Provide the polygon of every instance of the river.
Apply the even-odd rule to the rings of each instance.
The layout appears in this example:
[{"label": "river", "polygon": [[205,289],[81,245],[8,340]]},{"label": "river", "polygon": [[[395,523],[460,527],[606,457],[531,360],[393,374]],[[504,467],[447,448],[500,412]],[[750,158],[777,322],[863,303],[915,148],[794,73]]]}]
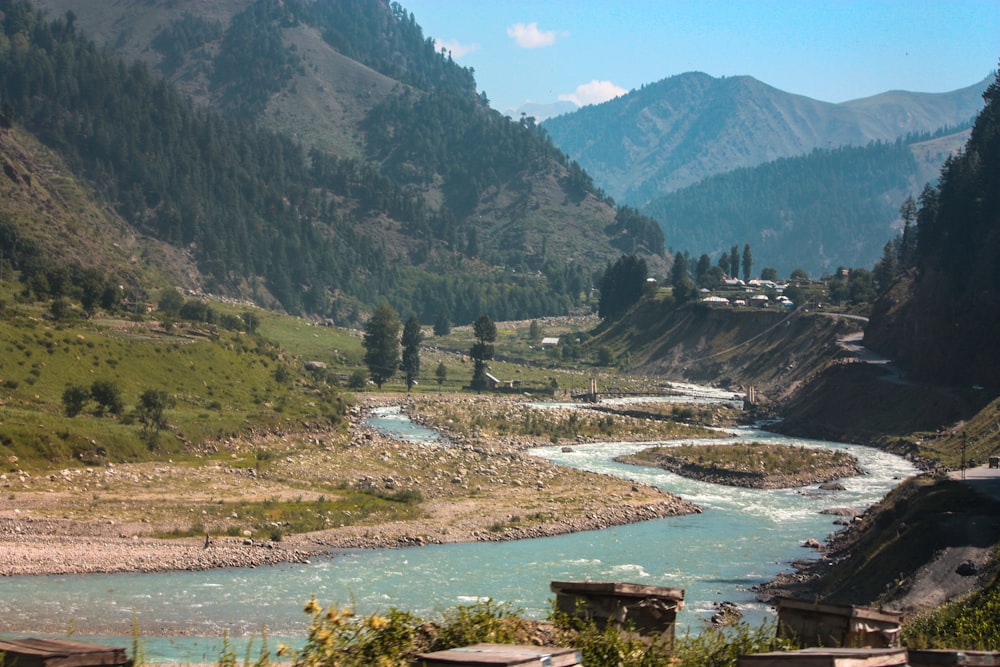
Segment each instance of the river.
[{"label": "river", "polygon": [[[866,508],[916,470],[904,459],[866,447],[788,438],[750,428],[732,430],[735,437],[713,443],[754,440],[847,450],[859,459],[866,475],[842,480],[844,491],[821,492],[816,489],[759,490],[720,486],[687,479],[662,470],[614,464],[613,457],[640,449],[650,443],[602,443],[534,449],[531,453],[558,463],[648,482],[704,506],[704,514],[662,519],[597,531],[515,542],[437,545],[393,550],[348,550],[304,564],[243,569],[139,574],[10,577],[0,580],[0,633],[66,634],[67,630],[113,644],[131,646],[130,628],[134,617],[139,625],[148,662],[213,663],[218,657],[223,632],[239,643],[266,626],[272,650],[277,641],[301,642],[308,623],[302,607],[314,594],[320,603],[350,606],[362,614],[395,607],[432,619],[443,610],[490,597],[529,617],[542,618],[549,612],[550,580],[591,580],[624,581],[686,589],[686,607],[678,619],[679,632],[699,630],[717,602],[732,601],[741,605],[752,623],[773,613],[754,599],[750,586],[770,579],[810,552],[800,545],[809,538],[823,539],[836,528],[833,517],[818,512],[835,507]],[[378,428],[435,439],[392,410],[375,416]],[[711,392],[699,388],[699,397],[712,400]],[[718,394],[716,400],[731,400],[730,394]]]}]

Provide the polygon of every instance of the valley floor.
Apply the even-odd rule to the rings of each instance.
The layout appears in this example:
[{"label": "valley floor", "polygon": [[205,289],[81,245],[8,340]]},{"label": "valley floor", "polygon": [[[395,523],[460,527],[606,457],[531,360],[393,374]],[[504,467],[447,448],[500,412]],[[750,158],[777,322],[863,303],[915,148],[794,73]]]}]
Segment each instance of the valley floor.
[{"label": "valley floor", "polygon": [[[270,437],[268,442],[224,443],[227,448],[263,448],[280,453],[261,474],[218,461],[202,465],[161,462],[68,469],[35,476],[7,472],[0,481],[0,576],[106,572],[141,572],[254,566],[282,562],[299,562],[344,548],[388,548],[432,543],[512,540],[581,531],[700,511],[700,507],[655,488],[608,476],[562,468],[523,453],[524,448],[552,443],[514,438],[444,447],[398,442],[367,428],[359,416],[367,407],[402,400],[401,396],[360,396],[362,410],[354,417],[348,442],[340,442],[327,433],[309,432]],[[331,479],[356,486],[417,489],[424,498],[418,518],[387,522],[375,515],[357,523],[314,532],[285,535],[277,543],[262,535],[222,529],[240,525],[240,518],[228,509],[237,503],[308,502],[331,497]],[[203,525],[212,531],[210,540],[190,528]],[[163,538],[173,531],[195,536]]]}]

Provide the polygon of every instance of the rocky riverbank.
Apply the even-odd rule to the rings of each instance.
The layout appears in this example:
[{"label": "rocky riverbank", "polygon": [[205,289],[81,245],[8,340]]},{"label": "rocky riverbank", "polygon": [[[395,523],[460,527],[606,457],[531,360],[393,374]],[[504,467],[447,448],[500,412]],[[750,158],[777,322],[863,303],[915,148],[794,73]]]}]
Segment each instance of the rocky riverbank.
[{"label": "rocky riverbank", "polygon": [[[302,562],[346,548],[393,548],[452,542],[517,540],[583,531],[702,511],[698,506],[651,486],[614,477],[560,467],[524,453],[525,448],[552,443],[524,438],[464,437],[448,446],[400,442],[370,429],[363,422],[368,407],[402,400],[381,395],[365,400],[355,411],[348,434],[312,429],[217,443],[200,464],[163,462],[84,467],[45,472],[7,471],[0,479],[0,576],[105,572],[142,572],[259,566],[285,562]],[[311,508],[357,489],[376,497],[403,491],[420,495],[416,515],[397,520],[375,513],[334,522],[327,516],[327,529],[300,532],[251,523],[251,508],[287,505]]]}]

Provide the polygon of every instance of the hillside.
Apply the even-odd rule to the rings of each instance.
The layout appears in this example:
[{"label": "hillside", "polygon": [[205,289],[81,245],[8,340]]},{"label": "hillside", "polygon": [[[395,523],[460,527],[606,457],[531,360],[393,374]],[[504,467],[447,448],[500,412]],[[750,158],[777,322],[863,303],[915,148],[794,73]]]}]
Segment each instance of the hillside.
[{"label": "hillside", "polygon": [[640,374],[676,380],[719,385],[740,392],[753,385],[762,396],[773,400],[792,391],[801,383],[836,360],[842,353],[837,342],[838,337],[857,330],[857,323],[848,319],[797,310],[792,312],[781,312],[777,310],[712,308],[700,303],[676,307],[670,297],[642,300],[629,315],[615,322],[606,323],[597,329],[588,343],[594,350],[605,345],[618,350],[627,349],[630,367]]},{"label": "hillside", "polygon": [[826,103],[776,89],[749,76],[714,78],[703,73],[693,72],[667,78],[600,105],[589,106],[542,123],[557,145],[582,165],[600,186],[618,201],[640,207],[653,198],[717,174],[786,157],[806,154],[814,149],[865,145],[872,141],[893,141],[910,133],[934,132],[943,127],[965,124],[982,108],[980,96],[987,80],[944,95],[892,92],[840,104]]},{"label": "hillside", "polygon": [[917,249],[916,270],[907,273],[873,308],[871,325],[866,329],[865,345],[895,359],[914,379],[937,384],[984,387],[995,394],[1000,384],[1000,344],[995,333],[1000,315],[1000,291],[996,284],[996,268],[1000,263],[1000,81],[994,81],[984,95],[986,105],[976,120],[964,150],[944,164],[938,188],[926,188],[920,198],[920,208],[917,214]]},{"label": "hillside", "polygon": [[[621,216],[582,173],[530,123],[514,123],[492,111],[477,94],[472,74],[433,50],[412,16],[384,3],[232,2],[196,3],[77,3],[45,5],[56,19],[46,24],[26,3],[4,1],[5,36],[0,48],[5,119],[59,155],[75,178],[137,234],[183,253],[198,272],[185,272],[199,289],[347,323],[356,322],[381,298],[429,323],[444,314],[460,324],[488,311],[496,320],[563,314],[578,306],[593,273],[622,252],[640,252],[662,267],[662,234],[655,223],[634,215]],[[125,58],[143,57],[145,65],[115,61],[89,39],[90,31]],[[51,239],[73,220],[52,219]],[[117,265],[100,268],[124,280],[127,271]]]},{"label": "hillside", "polygon": [[199,272],[184,252],[137,232],[94,197],[94,193],[88,184],[80,182],[56,154],[39,144],[30,134],[14,129],[0,131],[0,161],[5,172],[0,182],[0,243],[6,269],[17,266],[30,272],[57,256],[64,267],[82,267],[116,275],[131,286],[169,284],[189,289],[196,287]]},{"label": "hillside", "polygon": [[885,242],[901,232],[900,205],[910,193],[917,193],[926,182],[933,182],[947,156],[959,150],[968,136],[968,131],[909,136],[894,142],[873,142],[864,146],[817,149],[804,156],[783,158],[753,167],[745,167],[714,176],[654,199],[641,210],[662,225],[667,242],[673,249],[690,251],[695,256],[705,252],[714,259],[737,243],[751,242],[756,264],[777,269],[779,275],[787,276],[793,269],[802,267],[812,276],[830,275],[839,267],[870,267],[880,258]]}]

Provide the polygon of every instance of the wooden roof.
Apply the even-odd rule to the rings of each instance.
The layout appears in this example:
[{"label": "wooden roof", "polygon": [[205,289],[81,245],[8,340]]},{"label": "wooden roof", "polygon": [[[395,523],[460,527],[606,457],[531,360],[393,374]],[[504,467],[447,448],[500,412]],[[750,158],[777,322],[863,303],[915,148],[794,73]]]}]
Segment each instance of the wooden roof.
[{"label": "wooden roof", "polygon": [[127,656],[124,648],[111,647],[62,639],[46,639],[26,638],[24,639],[0,640],[0,652],[3,656],[2,665],[16,665],[16,667],[84,667],[129,666],[133,663]]}]

